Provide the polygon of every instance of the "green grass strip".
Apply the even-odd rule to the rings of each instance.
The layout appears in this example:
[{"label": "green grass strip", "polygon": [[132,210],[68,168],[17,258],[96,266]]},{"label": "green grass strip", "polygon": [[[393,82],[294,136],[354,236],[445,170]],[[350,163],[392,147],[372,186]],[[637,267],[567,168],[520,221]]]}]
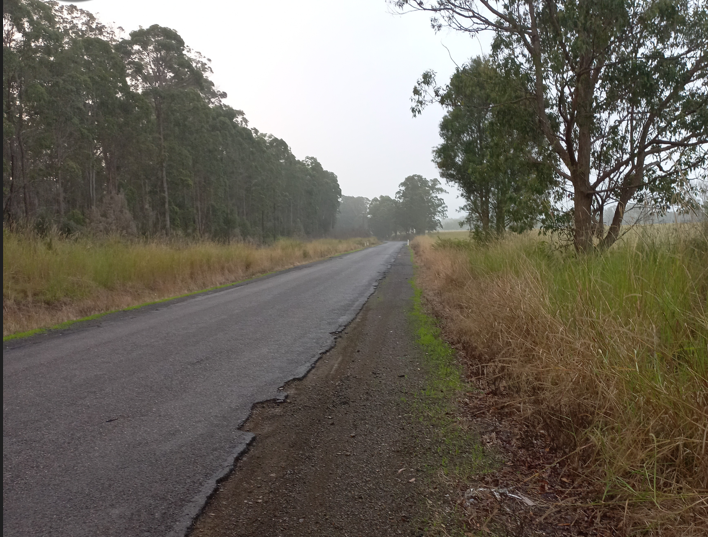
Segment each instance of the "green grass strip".
[{"label": "green grass strip", "polygon": [[[425,362],[428,374],[425,390],[419,395],[416,402],[421,419],[431,427],[439,441],[437,468],[442,468],[445,474],[464,480],[480,472],[488,465],[482,450],[474,436],[460,425],[458,399],[466,393],[474,389],[464,378],[463,369],[457,358],[456,352],[443,338],[438,320],[425,311],[422,301],[422,291],[417,285],[414,277],[410,282],[414,290],[413,307],[410,315],[415,331],[417,343],[425,353]],[[414,255],[411,250],[411,261]]]},{"label": "green grass strip", "polygon": [[[484,451],[474,433],[465,427],[460,418],[460,408],[458,402],[466,393],[475,389],[464,379],[464,372],[455,351],[443,338],[439,322],[435,317],[426,313],[423,303],[422,292],[413,277],[410,281],[414,294],[410,319],[415,331],[416,342],[424,353],[424,364],[427,376],[424,389],[416,396],[412,403],[414,413],[423,425],[429,437],[428,444],[433,449],[424,456],[423,466],[428,480],[427,504],[422,505],[418,520],[426,535],[465,536],[465,513],[458,505],[451,505],[451,498],[444,495],[457,489],[450,482],[470,482],[474,477],[491,469],[495,463]],[[411,250],[411,259],[416,274],[417,267]]]}]

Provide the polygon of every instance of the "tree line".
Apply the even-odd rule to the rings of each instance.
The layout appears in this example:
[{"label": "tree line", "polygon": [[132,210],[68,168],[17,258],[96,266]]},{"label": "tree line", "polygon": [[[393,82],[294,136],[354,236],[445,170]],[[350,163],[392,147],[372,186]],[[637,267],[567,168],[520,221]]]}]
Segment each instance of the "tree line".
[{"label": "tree line", "polygon": [[157,25],[132,31],[126,38],[77,7],[38,0],[3,0],[3,220],[6,225],[56,226],[68,233],[87,227],[101,231],[149,235],[174,233],[221,238],[237,236],[264,239],[279,236],[325,234],[333,228],[341,194],[336,175],[324,169],[314,156],[298,160],[284,140],[249,127],[243,112],[223,103],[226,94],[216,89],[210,78],[210,60],[188,47],[176,31]]},{"label": "tree line", "polygon": [[[660,214],[680,205],[697,209],[697,188],[705,179],[708,154],[708,12],[703,0],[577,0],[573,1],[523,0],[509,2],[453,0],[388,0],[404,11],[416,10],[429,13],[435,30],[447,28],[473,36],[485,31],[493,36],[492,52],[458,67],[448,83],[439,86],[432,71],[425,72],[414,88],[412,112],[415,116],[431,103],[440,103],[447,112],[439,127],[443,142],[435,149],[434,158],[444,179],[459,186],[466,200],[470,223],[481,236],[498,235],[508,229],[519,231],[541,222],[544,228],[566,234],[580,253],[611,247],[619,236],[626,209],[633,204],[644,204]],[[612,218],[606,227],[603,216],[611,207]]]},{"label": "tree line", "polygon": [[343,196],[335,228],[335,232],[341,236],[367,236],[372,234],[383,240],[403,236],[419,235],[442,227],[441,219],[445,218],[447,209],[443,199],[438,195],[445,192],[437,179],[427,179],[417,174],[406,177],[399,185],[395,198],[384,195],[371,199],[360,197]]}]

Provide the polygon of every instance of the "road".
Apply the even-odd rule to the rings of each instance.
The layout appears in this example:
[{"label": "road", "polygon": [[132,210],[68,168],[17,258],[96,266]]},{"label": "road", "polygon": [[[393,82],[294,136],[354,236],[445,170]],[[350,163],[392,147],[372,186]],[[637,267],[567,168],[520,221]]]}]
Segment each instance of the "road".
[{"label": "road", "polygon": [[3,347],[3,532],[4,536],[154,536],[183,534],[220,479],[251,440],[253,435],[239,430],[255,402],[276,398],[283,383],[306,374],[320,355],[334,344],[334,335],[355,317],[400,250],[402,243],[387,243],[377,247],[301,267],[243,285],[106,317],[99,323],[80,324],[67,331],[11,342]]},{"label": "road", "polygon": [[[390,270],[355,319],[339,336],[335,347],[326,353],[304,379],[287,384],[288,404],[264,404],[257,407],[242,428],[255,434],[257,439],[226,480],[221,482],[188,537],[382,537],[419,537],[428,520],[436,518],[430,506],[452,490],[447,486],[434,487],[433,472],[444,456],[450,462],[449,452],[439,434],[431,434],[430,423],[420,411],[434,408],[424,402],[433,385],[429,383],[430,364],[416,338],[417,325],[411,320],[414,290],[410,283],[414,271],[408,250],[402,248]],[[456,500],[445,502],[445,507],[455,508]]]}]

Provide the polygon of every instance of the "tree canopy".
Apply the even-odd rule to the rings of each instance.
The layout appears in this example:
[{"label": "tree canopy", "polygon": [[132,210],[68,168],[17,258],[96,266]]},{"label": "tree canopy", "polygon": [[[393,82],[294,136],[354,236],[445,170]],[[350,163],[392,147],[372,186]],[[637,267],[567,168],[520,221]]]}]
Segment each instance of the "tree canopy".
[{"label": "tree canopy", "polygon": [[523,98],[523,84],[517,74],[502,73],[487,59],[475,58],[467,64],[458,67],[446,87],[435,87],[434,73],[425,73],[414,89],[413,112],[416,116],[430,102],[438,102],[447,111],[440,124],[439,132],[443,141],[434,151],[434,161],[440,170],[443,178],[459,187],[466,202],[464,209],[468,214],[468,221],[481,239],[502,235],[507,228],[520,232],[532,228],[544,210],[550,190],[555,183],[552,171],[553,156],[541,137],[531,109]]},{"label": "tree canopy", "polygon": [[441,219],[447,216],[445,203],[438,195],[445,192],[437,179],[427,179],[417,174],[406,177],[403,182],[399,184],[399,189],[396,194],[397,208],[397,225],[404,233],[423,234],[429,231],[434,231],[441,226]]},{"label": "tree canopy", "polygon": [[358,197],[342,195],[335,225],[335,231],[339,234],[347,234],[355,236],[366,236],[369,234],[368,227],[368,210],[370,202],[368,198],[358,196]]},{"label": "tree canopy", "polygon": [[369,228],[378,238],[386,239],[400,232],[406,235],[419,234],[424,234],[429,231],[434,231],[442,226],[441,219],[446,217],[446,206],[443,199],[438,195],[445,192],[437,179],[428,179],[416,174],[407,177],[399,184],[399,188],[394,199],[388,196],[381,196],[373,199],[369,206]]},{"label": "tree canopy", "polygon": [[398,229],[396,217],[397,217],[397,201],[389,196],[382,195],[382,196],[373,198],[369,206],[368,213],[368,227],[375,236],[382,240],[390,238],[396,233]]},{"label": "tree canopy", "polygon": [[341,192],[336,175],[324,169],[315,157],[296,159],[285,141],[249,127],[243,112],[223,104],[225,94],[217,90],[210,78],[209,60],[188,47],[176,31],[157,25],[137,30],[123,37],[88,13],[75,7],[36,0],[3,0],[3,222],[13,225],[18,223],[56,225],[67,232],[86,226],[110,232],[150,234],[175,233],[218,238],[249,237],[264,239],[284,235],[323,235],[334,227]]},{"label": "tree canopy", "polygon": [[[527,81],[524,91],[545,141],[558,158],[554,170],[573,209],[557,206],[558,213],[566,213],[572,226],[575,248],[581,252],[593,251],[595,234],[601,247],[608,247],[617,239],[626,206],[631,201],[648,201],[659,207],[669,207],[683,193],[690,191],[689,179],[705,176],[708,141],[708,14],[703,0],[576,0],[572,1],[522,0],[499,2],[492,0],[394,0],[397,6],[430,12],[435,29],[446,27],[473,35],[487,30],[494,35],[492,59],[499,68],[516,71]],[[613,219],[606,231],[598,224],[605,207],[616,202]],[[563,214],[558,214],[555,222],[564,222]]]}]

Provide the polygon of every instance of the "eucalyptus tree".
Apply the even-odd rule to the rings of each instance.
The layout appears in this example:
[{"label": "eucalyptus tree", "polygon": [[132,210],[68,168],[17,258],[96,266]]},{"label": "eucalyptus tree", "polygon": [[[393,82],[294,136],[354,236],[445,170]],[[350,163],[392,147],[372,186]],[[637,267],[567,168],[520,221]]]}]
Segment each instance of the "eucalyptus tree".
[{"label": "eucalyptus tree", "polygon": [[[137,96],[132,93],[127,83],[125,65],[108,40],[92,36],[72,38],[55,56],[51,67],[52,79],[46,88],[50,98],[42,116],[47,128],[53,131],[52,149],[58,165],[54,174],[60,199],[60,216],[64,215],[62,197],[65,189],[73,190],[75,196],[88,198],[88,206],[95,208],[100,189],[97,183],[97,169],[101,169],[104,177],[105,194],[112,196],[118,195],[120,163],[131,157],[132,142],[139,138],[140,119],[147,120],[144,107],[141,115]],[[84,175],[88,180],[88,196],[82,196]]]},{"label": "eucalyptus tree", "polygon": [[324,235],[333,229],[336,221],[336,215],[340,204],[341,192],[336,174],[325,170],[316,158],[311,156],[305,158],[303,162],[307,170],[305,187],[303,193],[305,198],[304,203],[308,208],[307,217],[304,223],[306,233],[314,235]]},{"label": "eucalyptus tree", "polygon": [[364,234],[368,232],[367,223],[367,217],[370,200],[367,198],[359,196],[342,196],[340,205],[337,214],[337,219],[335,225],[336,231],[345,231],[356,232],[360,234]]},{"label": "eucalyptus tree", "polygon": [[438,194],[446,193],[437,179],[428,179],[416,174],[407,177],[399,185],[399,189],[396,194],[396,219],[397,227],[405,233],[424,234],[429,231],[434,231],[441,226],[441,218],[446,218],[446,206],[443,199]]},{"label": "eucalyptus tree", "polygon": [[61,222],[67,209],[80,210],[95,206],[103,186],[97,185],[97,175],[104,174],[109,193],[117,193],[117,171],[121,157],[118,153],[138,137],[129,119],[135,111],[133,95],[126,82],[123,60],[112,50],[115,37],[111,29],[101,24],[89,13],[72,7],[29,0],[4,1],[3,71],[4,75],[4,164],[8,163],[7,175],[4,179],[4,220],[12,220],[17,188],[21,189],[25,202],[25,218],[32,220],[38,212],[46,216],[57,210]]},{"label": "eucalyptus tree", "polygon": [[124,55],[130,80],[136,91],[149,95],[154,107],[157,129],[159,153],[159,171],[162,183],[164,199],[164,224],[166,233],[170,234],[170,206],[167,167],[168,153],[166,149],[164,128],[165,116],[164,106],[166,95],[172,91],[193,89],[212,99],[217,99],[221,96],[214,90],[214,85],[206,76],[210,69],[200,56],[190,57],[190,51],[176,31],[156,24],[146,28],[141,28],[130,33],[130,37],[120,43],[119,49]]},{"label": "eucalyptus tree", "polygon": [[393,0],[399,8],[431,12],[433,25],[438,30],[444,27],[474,35],[485,30],[494,34],[493,55],[496,62],[513,67],[530,78],[526,90],[544,137],[559,159],[554,171],[566,182],[573,204],[572,215],[574,244],[577,252],[593,251],[593,215],[608,201],[618,202],[610,225],[598,244],[606,249],[617,239],[628,202],[648,200],[658,205],[671,205],[689,177],[704,176],[708,143],[708,17],[704,0],[575,0],[571,1],[549,0]]},{"label": "eucalyptus tree", "polygon": [[40,127],[39,109],[46,96],[44,87],[48,79],[53,54],[61,40],[61,36],[55,27],[55,19],[51,7],[40,0],[4,0],[3,5],[3,210],[3,220],[13,222],[23,211],[24,219],[30,219],[33,213],[30,186],[33,176],[31,162],[35,147],[46,143],[47,135]]},{"label": "eucalyptus tree", "polygon": [[397,231],[397,224],[396,220],[397,212],[397,204],[396,200],[388,196],[382,195],[383,196],[373,198],[370,203],[368,209],[368,227],[375,236],[382,240],[391,238]]},{"label": "eucalyptus tree", "polygon": [[439,128],[442,143],[434,149],[434,161],[447,181],[456,184],[462,191],[469,222],[479,237],[488,238],[493,234],[500,235],[508,228],[518,232],[532,228],[547,205],[548,193],[554,185],[552,169],[553,160],[538,128],[532,110],[524,98],[522,81],[518,79],[518,73],[501,73],[489,59],[475,58],[457,69],[446,86],[435,87],[435,75],[431,72],[425,73],[414,89],[412,112],[417,115],[431,102],[439,103],[446,111]]}]

